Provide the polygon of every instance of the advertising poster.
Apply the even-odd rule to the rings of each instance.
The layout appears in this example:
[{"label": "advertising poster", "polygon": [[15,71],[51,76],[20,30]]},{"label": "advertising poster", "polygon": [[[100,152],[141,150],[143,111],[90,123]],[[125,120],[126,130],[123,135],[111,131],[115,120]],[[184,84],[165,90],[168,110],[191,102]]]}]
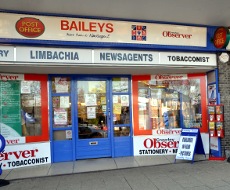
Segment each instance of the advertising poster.
[{"label": "advertising poster", "polygon": [[129,95],[121,95],[121,105],[124,106],[129,106]]},{"label": "advertising poster", "polygon": [[39,165],[51,163],[50,142],[45,142],[47,143],[41,143],[37,144],[31,143],[33,144],[16,145],[12,146],[6,146],[4,152],[0,154],[0,165],[3,170],[10,169],[18,168],[22,167]]},{"label": "advertising poster", "polygon": [[90,94],[91,93],[106,93],[106,85],[105,81],[90,81],[89,83],[88,81],[88,86]]},{"label": "advertising poster", "polygon": [[31,85],[30,87],[31,81],[21,81],[21,93],[24,94],[30,94],[31,92]]},{"label": "advertising poster", "polygon": [[97,103],[96,94],[85,94],[85,105],[88,106],[93,106],[97,105]]},{"label": "advertising poster", "polygon": [[113,95],[113,103],[118,103],[118,95]]},{"label": "advertising poster", "polygon": [[21,90],[20,85],[20,81],[0,81],[0,114],[0,119],[1,123],[0,124],[1,130],[1,134],[6,138],[13,136],[13,137],[17,137],[22,136],[21,120],[21,116],[20,95]]},{"label": "advertising poster", "polygon": [[87,119],[95,119],[96,117],[96,107],[87,107]]},{"label": "advertising poster", "polygon": [[55,87],[56,93],[64,93],[68,92],[69,85],[68,84],[67,78],[56,77],[55,80]]},{"label": "advertising poster", "polygon": [[126,78],[114,78],[113,81],[112,85],[113,91],[114,92],[127,92],[128,90],[128,79]]},{"label": "advertising poster", "polygon": [[72,139],[72,130],[66,130],[66,139]]},{"label": "advertising poster", "polygon": [[121,114],[121,104],[119,103],[114,103],[113,106],[113,113],[116,114]]},{"label": "advertising poster", "polygon": [[212,105],[216,105],[216,95],[217,93],[216,88],[216,84],[211,84],[213,85],[208,85],[208,103]]},{"label": "advertising poster", "polygon": [[103,96],[101,98],[101,104],[103,104],[101,105],[106,104],[106,98],[107,97]]},{"label": "advertising poster", "polygon": [[64,109],[54,109],[54,124],[57,125],[67,125],[67,111]]},{"label": "advertising poster", "polygon": [[69,96],[60,96],[60,108],[69,108],[70,105]]}]

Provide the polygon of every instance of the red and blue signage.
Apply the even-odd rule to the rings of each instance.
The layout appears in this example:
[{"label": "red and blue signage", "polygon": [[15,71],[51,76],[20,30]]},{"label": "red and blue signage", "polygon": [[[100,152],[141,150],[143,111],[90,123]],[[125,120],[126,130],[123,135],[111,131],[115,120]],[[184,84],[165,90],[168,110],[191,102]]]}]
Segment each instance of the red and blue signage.
[{"label": "red and blue signage", "polygon": [[136,25],[132,25],[132,40],[141,41],[146,41],[147,39],[147,28],[146,26]]}]

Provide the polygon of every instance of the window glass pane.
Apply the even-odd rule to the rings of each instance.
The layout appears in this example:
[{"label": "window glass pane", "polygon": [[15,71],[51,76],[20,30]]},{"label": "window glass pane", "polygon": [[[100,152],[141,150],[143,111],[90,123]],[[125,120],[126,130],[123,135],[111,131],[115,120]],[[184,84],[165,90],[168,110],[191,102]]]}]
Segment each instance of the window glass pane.
[{"label": "window glass pane", "polygon": [[129,95],[113,95],[113,123],[116,124],[128,124],[130,123],[130,119],[129,104]]},{"label": "window glass pane", "polygon": [[126,136],[130,136],[130,127],[114,127],[114,135],[115,137]]},{"label": "window glass pane", "polygon": [[54,131],[53,134],[53,140],[71,140],[72,138],[72,131],[70,130],[66,130],[62,131]]},{"label": "window glass pane", "polygon": [[153,81],[138,81],[138,94],[139,116],[139,130],[160,129],[185,128],[197,127],[198,128],[202,127],[201,117],[202,118],[201,112],[200,83],[199,79],[185,80],[165,80],[159,82]]},{"label": "window glass pane", "polygon": [[41,135],[41,87],[40,82],[36,81],[21,81],[21,117],[22,131],[24,136],[37,136]]},{"label": "window glass pane", "polygon": [[70,77],[52,77],[52,92],[55,93],[70,93],[71,87],[70,82],[70,80],[71,82]]},{"label": "window glass pane", "polygon": [[128,92],[128,80],[129,82],[128,78],[123,78],[117,77],[119,78],[113,78],[112,81],[112,88],[113,92]]},{"label": "window glass pane", "polygon": [[78,109],[78,135],[79,139],[98,138],[106,138],[108,137],[107,128],[107,108],[106,85],[106,81],[78,81],[77,85]]},{"label": "window glass pane", "polygon": [[52,96],[53,110],[53,127],[70,127],[72,125],[71,110],[71,100],[69,96],[54,96],[53,98]]},{"label": "window glass pane", "polygon": [[41,135],[41,86],[39,81],[0,81],[0,125],[0,132],[5,138],[9,137],[32,136],[37,136]]}]

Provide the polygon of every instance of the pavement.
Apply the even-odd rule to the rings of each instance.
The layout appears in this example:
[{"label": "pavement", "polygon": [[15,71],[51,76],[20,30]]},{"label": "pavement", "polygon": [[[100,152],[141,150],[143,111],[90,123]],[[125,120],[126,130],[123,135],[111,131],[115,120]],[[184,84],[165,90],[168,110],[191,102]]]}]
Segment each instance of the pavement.
[{"label": "pavement", "polygon": [[122,158],[104,158],[98,159],[80,160],[73,162],[67,162],[41,165],[37,166],[20,168],[9,170],[4,170],[0,178],[9,182],[9,185],[0,187],[1,190],[74,190],[218,190],[230,190],[230,163],[225,160],[219,161],[206,159],[201,161],[190,162],[192,161],[182,161],[182,160],[174,162],[173,159],[168,163],[162,163],[159,158],[158,163],[155,161],[156,157],[124,157]]}]

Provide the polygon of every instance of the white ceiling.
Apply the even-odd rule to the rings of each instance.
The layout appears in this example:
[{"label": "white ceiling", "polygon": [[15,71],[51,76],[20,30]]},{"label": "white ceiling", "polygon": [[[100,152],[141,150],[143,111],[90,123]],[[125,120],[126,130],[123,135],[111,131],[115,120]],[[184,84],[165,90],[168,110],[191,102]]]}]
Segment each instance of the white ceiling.
[{"label": "white ceiling", "polygon": [[5,10],[27,11],[41,13],[49,13],[62,14],[86,16],[106,17],[115,18],[145,20],[172,22],[204,25],[221,26],[230,26],[230,0],[141,0],[72,0],[1,0],[0,5],[0,9]]},{"label": "white ceiling", "polygon": [[[152,21],[156,21],[198,25],[221,26],[230,26],[230,0],[152,0],[74,0],[1,0],[0,5],[0,9],[6,11],[20,11],[32,13],[46,13],[67,15],[72,16],[79,16],[121,19],[127,20]],[[67,73],[71,74],[76,73],[95,73],[99,74],[108,73],[108,68],[87,68],[71,67],[67,68],[57,67],[52,69],[48,67],[44,68],[39,67],[35,68],[29,67],[14,66],[6,64],[0,68],[1,72],[13,72],[20,73],[18,72],[31,73]],[[146,74],[151,73],[168,72],[168,69],[162,67],[160,68],[116,68],[110,69],[111,74],[120,73]],[[209,70],[211,68],[204,68],[199,70],[188,68],[180,68],[180,72],[190,73],[191,72],[204,72]],[[171,73],[179,71],[177,69],[170,69]]]}]

